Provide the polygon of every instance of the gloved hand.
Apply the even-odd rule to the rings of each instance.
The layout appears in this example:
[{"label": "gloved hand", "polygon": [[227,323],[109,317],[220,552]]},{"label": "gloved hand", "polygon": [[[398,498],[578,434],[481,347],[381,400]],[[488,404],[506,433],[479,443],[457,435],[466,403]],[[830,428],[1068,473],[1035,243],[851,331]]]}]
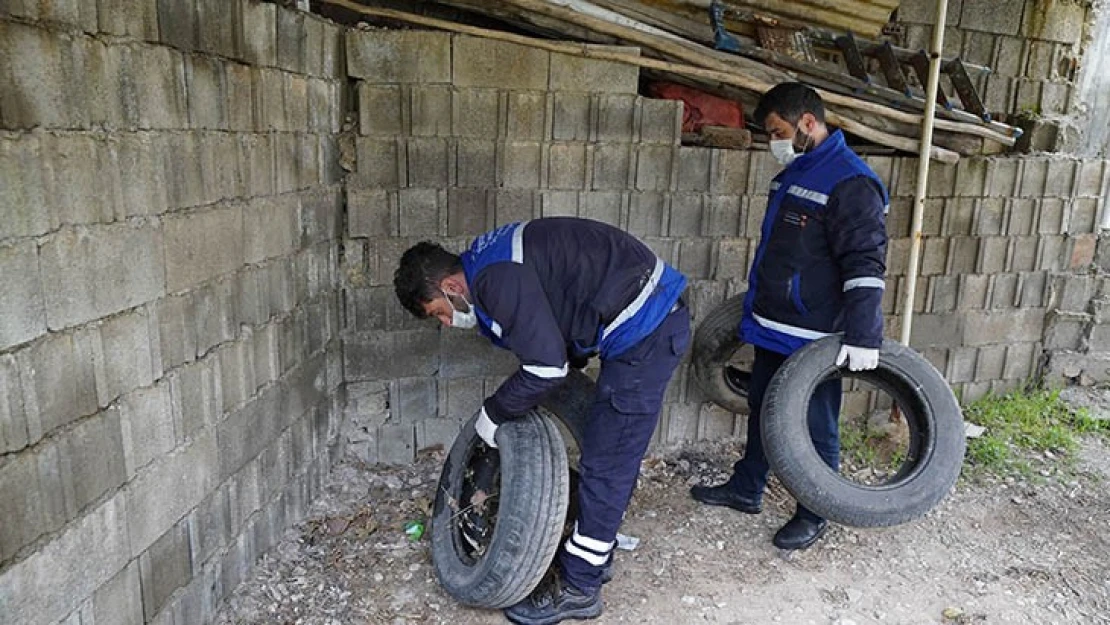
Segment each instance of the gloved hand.
[{"label": "gloved hand", "polygon": [[877,368],[879,360],[879,350],[848,345],[843,344],[836,359],[836,365],[839,367],[847,363],[850,371],[859,371],[872,370]]},{"label": "gloved hand", "polygon": [[498,447],[495,440],[495,436],[498,426],[489,417],[484,407],[479,410],[479,416],[475,424],[475,429],[477,433],[489,447],[494,448]]}]

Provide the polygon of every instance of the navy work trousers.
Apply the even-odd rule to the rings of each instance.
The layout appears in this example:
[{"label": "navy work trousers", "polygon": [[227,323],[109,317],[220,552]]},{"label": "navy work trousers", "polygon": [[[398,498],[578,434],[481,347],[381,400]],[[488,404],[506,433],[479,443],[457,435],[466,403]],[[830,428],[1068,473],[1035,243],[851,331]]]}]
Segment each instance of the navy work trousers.
[{"label": "navy work trousers", "polygon": [[[734,472],[729,482],[730,486],[740,494],[757,500],[761,498],[769,476],[770,468],[764,451],[761,433],[761,412],[765,392],[773,376],[788,357],[778,353],[757,347],[749,385],[748,401],[750,412],[747,428],[747,441],[743,458],[734,464]],[[840,450],[838,424],[842,390],[841,378],[837,377],[826,381],[817,386],[809,406],[807,416],[810,434],[817,452],[829,467],[838,471]],[[799,505],[798,515],[816,520],[818,516]]]},{"label": "navy work trousers", "polygon": [[637,481],[641,462],[655,430],[667,386],[690,341],[690,319],[687,307],[680,303],[650,335],[625,352],[602,362],[595,397],[583,432],[580,464],[579,511],[575,530],[559,552],[559,562],[564,578],[574,587],[591,593],[600,587],[602,568],[610,558],[617,532]]}]

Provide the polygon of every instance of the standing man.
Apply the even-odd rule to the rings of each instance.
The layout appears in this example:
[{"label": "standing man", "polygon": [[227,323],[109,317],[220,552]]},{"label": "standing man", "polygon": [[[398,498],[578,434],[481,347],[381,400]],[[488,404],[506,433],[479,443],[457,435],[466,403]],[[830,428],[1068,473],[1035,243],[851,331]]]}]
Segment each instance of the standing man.
[{"label": "standing man", "polygon": [[[783,83],[771,89],[761,99],[753,117],[769,132],[771,153],[784,168],[772,181],[761,237],[749,275],[749,287],[738,332],[742,340],[756,347],[748,394],[750,412],[745,453],[727,483],[712,487],[693,485],[690,495],[699,502],[732,508],[748,514],[758,514],[770,470],[761,439],[760,417],[764,393],[773,375],[788,356],[812,340],[836,333],[843,337],[836,364],[857,372],[877,367],[883,327],[881,300],[884,289],[887,193],[877,175],[847,146],[840,130],[830,133],[825,123],[823,102],[814,90],[800,83]],[[809,431],[817,451],[834,472],[839,468],[838,422],[842,383],[837,377],[818,385],[808,409]],[[799,504],[793,517],[774,536],[773,543],[781,549],[805,549],[823,534],[828,522]]]},{"label": "standing man", "polygon": [[428,241],[406,250],[393,280],[400,303],[418,318],[436,317],[446,327],[477,328],[496,345],[512,351],[522,365],[482,405],[475,428],[489,446],[497,447],[497,426],[532,410],[546,393],[562,383],[571,362],[578,366],[595,353],[602,360],[597,389],[582,439],[578,498],[580,510],[575,529],[558,554],[558,573],[524,600],[504,611],[510,621],[527,625],[547,625],[571,618],[596,618],[602,611],[600,588],[614,548],[617,531],[639,474],[640,465],[655,428],[666,387],[690,340],[689,313],[680,297],[687,280],[633,236],[606,224],[577,218],[550,218],[506,225],[478,237],[461,258]]}]

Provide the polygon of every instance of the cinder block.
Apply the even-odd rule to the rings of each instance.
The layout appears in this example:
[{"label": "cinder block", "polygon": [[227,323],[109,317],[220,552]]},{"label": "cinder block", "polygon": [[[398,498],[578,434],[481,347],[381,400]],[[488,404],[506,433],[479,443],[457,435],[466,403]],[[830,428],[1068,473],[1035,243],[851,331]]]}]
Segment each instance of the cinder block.
[{"label": "cinder block", "polygon": [[636,169],[636,189],[642,191],[649,190],[669,190],[671,186],[672,163],[674,156],[674,150],[668,146],[642,146],[637,150]]},{"label": "cinder block", "polygon": [[114,497],[76,521],[33,556],[12,565],[0,579],[0,596],[6,596],[5,617],[15,623],[57,622],[82,604],[99,587],[121,570],[130,558],[127,543],[126,511],[121,497]]},{"label": "cinder block", "polygon": [[769,192],[770,185],[775,175],[779,173],[782,168],[773,158],[769,152],[756,151],[751,153],[751,160],[749,164],[748,195],[755,196],[764,196],[761,203],[764,208],[766,205],[766,196]]},{"label": "cinder block", "polygon": [[1011,35],[1017,35],[1022,25],[1023,0],[963,0],[960,12],[960,27],[964,29],[993,33]]},{"label": "cinder block", "polygon": [[452,91],[449,86],[431,85],[425,86],[415,85],[409,90],[410,106],[411,134],[415,136],[437,136],[446,137],[451,135],[453,111],[452,100]]},{"label": "cinder block", "polygon": [[196,6],[197,24],[197,37],[198,49],[212,54],[235,59],[240,54],[236,33],[238,25],[241,2],[229,2],[225,0],[197,0]]},{"label": "cinder block", "polygon": [[415,451],[415,427],[410,423],[394,424],[390,423],[380,427],[378,431],[378,461],[385,464],[409,464],[413,462]]},{"label": "cinder block", "polygon": [[552,95],[552,137],[556,140],[565,141],[590,140],[592,99],[579,94],[557,92]]},{"label": "cinder block", "polygon": [[624,201],[624,195],[619,192],[586,192],[581,195],[580,202],[580,213],[582,217],[610,224],[620,228],[622,208]]},{"label": "cinder block", "polygon": [[29,443],[27,416],[20,370],[13,355],[0,356],[0,453],[20,450]]},{"label": "cinder block", "polygon": [[339,119],[334,110],[344,108],[340,101],[338,85],[332,82],[313,78],[306,80],[307,92],[307,128],[310,133],[335,133],[340,131]]},{"label": "cinder block", "polygon": [[241,12],[242,32],[238,43],[238,47],[244,60],[252,65],[261,66],[274,66],[277,62],[277,6],[269,3],[251,2],[238,2]]},{"label": "cinder block", "polygon": [[490,199],[488,192],[484,189],[451,188],[447,192],[447,234],[451,236],[478,235],[492,227]]},{"label": "cinder block", "polygon": [[548,145],[549,154],[547,160],[548,168],[547,187],[554,189],[583,189],[585,185],[587,160],[586,153],[586,144],[577,142],[556,142]]},{"label": "cinder block", "polygon": [[[935,198],[938,197],[943,198],[950,197],[955,193],[955,189],[957,177],[957,167],[954,165],[950,165],[939,163],[931,163],[926,189],[926,196]],[[907,162],[917,162],[907,159]]]},{"label": "cinder block", "polygon": [[[543,93],[527,92],[508,92],[506,96],[505,107],[507,111],[507,119],[506,134],[508,138],[522,140],[543,141],[551,136],[554,113],[554,100]],[[475,99],[473,103],[479,119],[483,120],[482,124],[475,123],[474,127],[475,131],[485,128],[497,129],[497,123],[491,126],[488,120],[493,121],[491,107],[486,101],[490,96],[481,95],[488,92],[473,90],[460,90],[458,95],[462,96],[469,91]],[[460,128],[457,120],[459,115],[467,109],[456,108],[456,129]]]},{"label": "cinder block", "polygon": [[391,421],[404,424],[415,424],[423,420],[436,417],[438,393],[436,387],[436,379],[431,377],[420,377],[418,378],[403,378],[392,382],[390,386],[390,404],[392,411]]},{"label": "cinder block", "polygon": [[[588,58],[577,56],[554,53],[550,55],[550,77],[549,90],[556,91],[602,92],[629,94],[636,94],[639,78],[639,68],[630,64]],[[589,48],[639,54],[639,49],[634,47],[602,46],[588,45]]]},{"label": "cinder block", "polygon": [[1091,319],[1089,314],[1053,311],[1047,315],[1044,337],[1044,346],[1048,350],[1080,351],[1085,345],[1085,338],[1090,334]]},{"label": "cinder block", "polygon": [[284,122],[282,129],[294,132],[305,132],[308,128],[308,90],[307,79],[303,76],[292,74],[284,74],[282,82],[282,94],[284,106]]},{"label": "cinder block", "polygon": [[[986,76],[985,87],[980,93],[986,110],[996,113],[1000,113],[1012,110],[1016,92],[1016,80],[1011,77],[1015,74],[1001,71]],[[1008,37],[1001,37],[1003,41],[1014,40],[1019,41],[1017,55],[1020,61],[1020,40]],[[1004,64],[1007,57],[1005,54],[999,54],[997,58]]]},{"label": "cinder block", "polygon": [[1034,234],[1060,234],[1066,230],[1068,214],[1071,205],[1067,200],[1046,198],[1038,201],[1039,206],[1035,209],[1036,227]]},{"label": "cinder block", "polygon": [[541,213],[543,218],[554,217],[576,217],[578,214],[578,192],[574,191],[546,191],[541,193]]},{"label": "cinder block", "polygon": [[[539,213],[536,195],[533,191],[526,189],[499,189],[493,194],[495,223],[502,224],[533,219]],[[451,202],[449,193],[449,207]]]},{"label": "cinder block", "polygon": [[236,156],[243,182],[244,196],[253,197],[273,194],[275,185],[275,178],[274,169],[275,155],[272,136],[267,134],[237,133],[238,144]]},{"label": "cinder block", "polygon": [[156,615],[176,589],[188,582],[192,575],[189,538],[186,524],[182,522],[177,524],[151,545],[149,549],[140,556],[139,561],[144,614],[148,622]]},{"label": "cinder block", "polygon": [[950,239],[947,263],[945,273],[954,274],[972,273],[975,269],[979,253],[980,239],[975,237],[958,236]]},{"label": "cinder block", "polygon": [[1018,159],[1004,158],[998,157],[987,159],[986,186],[986,195],[990,197],[1011,197],[1020,192],[1021,179],[1018,174],[1022,161]]},{"label": "cinder block", "polygon": [[916,349],[933,346],[946,347],[962,345],[964,331],[964,316],[960,314],[921,314],[914,316],[910,345]]},{"label": "cinder block", "polygon": [[321,49],[321,71],[323,76],[332,79],[346,79],[345,43],[347,28],[326,20],[323,24],[323,39]]},{"label": "cinder block", "polygon": [[114,35],[139,39],[149,41],[157,41],[159,36],[157,5],[157,0],[97,0],[98,31]]},{"label": "cinder block", "polygon": [[493,141],[459,139],[455,144],[457,175],[457,184],[461,187],[495,187],[497,178],[497,144]]},{"label": "cinder block", "polygon": [[427,139],[410,139],[407,144],[408,186],[438,188],[448,186],[452,179],[453,169],[448,148],[448,141],[441,139],[425,138]]},{"label": "cinder block", "polygon": [[[165,383],[137,390],[122,397],[118,409],[123,454],[122,459],[126,473],[126,479],[130,479],[141,469],[160,456],[170,452],[175,447],[174,418],[171,397],[171,383]],[[201,401],[201,395],[194,398],[190,397],[186,401]]]},{"label": "cinder block", "polygon": [[1085,158],[1079,161],[1074,193],[1075,197],[1098,197],[1102,194],[1105,165],[1105,160]]},{"label": "cinder block", "polygon": [[351,380],[371,380],[434,375],[439,368],[439,332],[431,328],[412,331],[367,334],[348,338],[344,350],[344,368]]},{"label": "cinder block", "polygon": [[[963,46],[961,56],[965,62],[988,66],[992,66],[995,45],[999,35],[974,31],[964,31]],[[958,9],[954,18],[958,21],[959,15]],[[949,16],[953,17],[950,11]]]},{"label": "cinder block", "polygon": [[979,197],[984,194],[988,165],[992,161],[984,158],[969,157],[971,158],[962,158],[956,167],[954,194],[960,197]]},{"label": "cinder block", "polygon": [[[188,108],[185,89],[184,60],[181,53],[170,48],[150,46],[133,52],[130,57],[138,106],[138,127],[145,129],[177,129],[185,127],[188,121]],[[163,29],[163,37],[167,32]]]},{"label": "cinder block", "polygon": [[970,235],[973,231],[978,202],[977,198],[949,198],[945,201],[942,234],[955,236]]},{"label": "cinder block", "polygon": [[[500,137],[500,110],[502,98],[498,91],[490,89],[458,89],[453,92],[451,128],[457,137],[491,140]],[[508,120],[511,129],[510,136],[521,139],[539,140],[543,138],[543,127],[545,111],[545,101],[542,94],[512,92],[508,96],[508,106],[511,110]]]},{"label": "cinder block", "polygon": [[328,61],[328,55],[325,51],[325,26],[328,22],[310,13],[303,13],[305,19],[303,24],[305,34],[304,43],[305,73],[313,77],[333,77],[325,73],[324,68]]},{"label": "cinder block", "polygon": [[1072,235],[1096,232],[1096,224],[1099,211],[1100,200],[1095,198],[1079,198],[1071,201],[1067,221],[1067,233]]},{"label": "cinder block", "polygon": [[381,190],[359,190],[353,189],[348,192],[348,236],[357,237],[397,236],[399,229],[399,217],[395,194]]},{"label": "cinder block", "polygon": [[1007,201],[1005,225],[1005,234],[1018,236],[1031,234],[1036,217],[1037,201],[1027,198],[1016,198]]},{"label": "cinder block", "polygon": [[[379,30],[368,32],[351,30],[345,33],[347,70],[350,77],[362,79],[370,83],[450,83],[452,74],[451,63],[451,36],[447,33],[413,30]],[[506,69],[501,65],[500,72]]]},{"label": "cinder block", "polygon": [[79,511],[108,491],[116,489],[126,481],[126,473],[120,425],[119,410],[108,410],[83,420],[60,440],[62,458],[66,459],[72,471],[70,478],[74,495],[74,508]]},{"label": "cinder block", "polygon": [[189,127],[201,129],[228,129],[227,93],[227,81],[222,63],[210,57],[197,55],[185,56],[185,79],[188,102]]},{"label": "cinder block", "polygon": [[109,144],[98,141],[87,135],[66,134],[62,135],[44,135],[41,140],[42,152],[42,169],[51,208],[51,222],[53,226],[101,223],[112,221],[114,215],[114,206],[119,203],[120,188],[118,159]]},{"label": "cinder block", "polygon": [[501,186],[511,188],[536,188],[540,187],[542,159],[542,145],[537,143],[512,141],[502,145],[501,169]]},{"label": "cinder block", "polygon": [[671,196],[668,235],[674,237],[692,237],[701,235],[703,228],[703,195],[695,193],[675,193]]},{"label": "cinder block", "polygon": [[0,532],[0,556],[6,561],[23,547],[35,540],[38,536],[59,526],[65,519],[61,517],[51,518],[42,496],[48,487],[57,487],[57,483],[43,483],[40,479],[39,463],[41,454],[26,452],[14,456],[0,468],[0,512],[4,513],[5,523]]},{"label": "cinder block", "polygon": [[1067,242],[1065,236],[1056,236],[1042,235],[1039,240],[1039,255],[1036,270],[1059,271],[1063,269],[1068,259],[1066,252],[1066,248]]},{"label": "cinder block", "polygon": [[[232,280],[224,280],[208,284],[192,293],[193,305],[196,315],[192,321],[195,323],[197,340],[197,356],[203,356],[213,347],[231,339],[235,336],[239,326],[237,318],[237,293]],[[275,291],[276,287],[270,287]]]},{"label": "cinder block", "polygon": [[0,283],[4,284],[5,297],[0,300],[0,350],[35,339],[45,333],[47,320],[44,306],[43,283],[40,279],[38,249],[33,240],[0,249]]},{"label": "cinder block", "polygon": [[446,418],[429,418],[416,424],[416,446],[417,450],[439,447],[449,449],[452,445],[460,430],[460,425],[458,421]]},{"label": "cinder block", "polygon": [[1003,374],[1004,379],[1028,379],[1032,374],[1036,366],[1036,361],[1039,357],[1040,347],[1038,343],[1026,342],[1014,342],[1007,345],[1006,357]]},{"label": "cinder block", "polygon": [[[195,49],[198,43],[197,22],[197,7],[195,2],[187,2],[183,3],[176,0],[157,0],[157,8],[159,31],[162,43],[188,51]],[[256,3],[243,3],[244,7]],[[271,9],[271,20],[273,12]]]},{"label": "cinder block", "polygon": [[95,623],[116,623],[120,625],[143,625],[142,600],[138,562],[132,561],[97,589],[92,597],[93,617]]},{"label": "cinder block", "polygon": [[325,241],[333,241],[339,237],[340,216],[343,210],[342,203],[343,198],[338,188],[305,191],[301,194],[299,227],[301,234],[301,246],[307,246]]},{"label": "cinder block", "polygon": [[601,142],[615,142],[628,143],[634,140],[634,128],[637,97],[633,95],[623,95],[612,94],[599,96],[597,100],[598,105],[597,126],[595,133],[595,140]]},{"label": "cinder block", "polygon": [[1076,193],[1075,185],[1078,166],[1078,162],[1072,158],[1064,159],[1057,158],[1048,161],[1048,169],[1043,194],[1047,198],[1072,198]]},{"label": "cinder block", "polygon": [[632,193],[628,221],[628,231],[638,237],[651,236],[660,236],[664,231],[670,203],[669,196],[659,193]]},{"label": "cinder block", "polygon": [[222,401],[222,411],[229,412],[236,409],[253,396],[256,389],[253,358],[254,354],[251,341],[252,336],[247,336],[229,344],[221,345],[216,354],[219,361],[220,386]]},{"label": "cinder block", "polygon": [[40,247],[40,267],[43,283],[54,286],[44,292],[47,324],[50,329],[60,329],[108,315],[160,297],[164,288],[160,233],[148,226],[117,225],[90,229],[64,230],[50,236]]},{"label": "cinder block", "polygon": [[929,304],[926,311],[934,313],[950,313],[957,309],[959,290],[959,277],[956,275],[932,276],[928,281],[928,298]]},{"label": "cinder block", "polygon": [[1017,306],[1019,302],[1019,274],[1007,273],[1005,274],[996,274],[991,277],[991,303],[990,307],[993,309],[1009,309]]},{"label": "cinder block", "polygon": [[749,243],[747,239],[721,239],[718,244],[716,257],[717,263],[712,279],[720,281],[729,280],[746,280],[748,269],[747,259],[749,251]]},{"label": "cinder block", "polygon": [[1038,236],[1029,236],[1027,237],[1015,237],[1009,251],[1006,266],[1006,270],[1020,272],[1033,270],[1036,266],[1038,243]]},{"label": "cinder block", "polygon": [[297,249],[299,234],[298,214],[299,204],[296,196],[284,195],[270,198],[257,198],[245,204],[242,209],[243,261],[252,264],[261,263],[268,259],[291,254]]},{"label": "cinder block", "polygon": [[280,132],[274,134],[273,141],[275,156],[274,180],[275,188],[275,193],[285,193],[299,188],[300,148],[297,134],[292,133]]},{"label": "cinder block", "polygon": [[460,87],[485,87],[518,90],[544,91],[549,86],[550,53],[537,48],[483,38],[464,36],[456,36],[454,40],[453,68],[452,75],[453,83]]},{"label": "cinder block", "polygon": [[306,42],[305,15],[301,11],[279,8],[276,15],[277,55],[277,66],[290,72],[305,73],[305,50]]},{"label": "cinder block", "polygon": [[47,193],[41,167],[35,165],[42,162],[38,136],[24,133],[16,138],[0,138],[0,178],[9,182],[0,187],[0,203],[6,207],[7,218],[0,221],[0,240],[12,237],[42,235],[51,229],[50,216],[45,198]]},{"label": "cinder block", "polygon": [[1050,2],[1027,9],[1022,16],[1020,34],[1026,37],[1073,45],[1078,43],[1088,18],[1088,5],[1066,2]]},{"label": "cinder block", "polygon": [[178,216],[174,215],[166,218],[163,223],[166,265],[166,289],[173,293],[197,285],[235,270],[244,263],[244,242],[242,207],[238,205],[223,205],[211,209]]},{"label": "cinder block", "polygon": [[277,130],[289,130],[286,126],[284,95],[284,74],[275,69],[252,67],[252,105],[256,131],[267,132]]},{"label": "cinder block", "polygon": [[924,276],[942,274],[944,273],[947,262],[950,239],[940,238],[924,238],[921,255],[921,262],[919,270],[920,274]]},{"label": "cinder block", "polygon": [[119,220],[134,216],[157,215],[166,211],[168,204],[166,182],[164,178],[162,156],[150,133],[126,133],[117,136],[117,143],[119,171],[126,183],[121,185],[121,201],[116,205],[115,218]]},{"label": "cinder block", "polygon": [[631,145],[626,143],[600,143],[593,146],[593,167],[591,185],[593,189],[604,190],[626,190],[629,186],[630,165],[633,153]]},{"label": "cinder block", "polygon": [[977,273],[986,274],[991,274],[1004,271],[1006,266],[1006,261],[1010,245],[1010,239],[1006,237],[982,237],[980,240],[980,256],[977,265]]},{"label": "cinder block", "polygon": [[705,192],[709,190],[710,164],[711,151],[703,148],[692,148],[680,147],[675,156],[677,172],[677,190],[682,191],[688,191]]},{"label": "cinder block", "polygon": [[159,350],[165,369],[170,369],[193,359],[197,352],[197,340],[192,296],[188,295],[161,298],[155,305],[154,312],[158,326]]},{"label": "cinder block", "polygon": [[1041,336],[1045,325],[1045,311],[1041,309],[1023,309],[1008,311],[976,311],[968,312],[964,319],[965,330],[964,335],[964,345],[975,346],[997,344],[1006,344],[1012,342],[1014,336],[1037,337]]},{"label": "cinder block", "polygon": [[998,235],[1004,232],[1006,209],[1006,201],[1002,198],[983,198],[978,204],[977,211],[974,222],[973,234],[982,235]]},{"label": "cinder block", "polygon": [[745,150],[711,150],[713,164],[710,168],[710,181],[709,190],[714,193],[725,194],[741,194],[747,191],[751,153]]},{"label": "cinder block", "polygon": [[400,236],[434,236],[439,234],[440,217],[439,202],[440,191],[433,189],[403,189],[398,192],[398,198],[400,221]]},{"label": "cinder block", "polygon": [[668,418],[666,425],[665,443],[675,443],[696,440],[700,410],[700,403],[684,403],[682,404],[672,404],[667,414]]},{"label": "cinder block", "polygon": [[640,126],[639,131],[640,141],[647,143],[663,143],[671,145],[677,145],[681,137],[681,126],[683,111],[683,104],[679,101],[644,98],[640,98]]},{"label": "cinder block", "polygon": [[711,276],[713,267],[712,257],[713,251],[713,241],[709,239],[683,239],[680,244],[679,260],[678,269],[690,279],[707,279]]},{"label": "cinder block", "polygon": [[72,48],[72,40],[59,37],[46,30],[14,22],[0,22],[0,75],[4,76],[5,87],[0,94],[0,119],[3,127],[13,129],[37,127],[71,128],[72,120],[81,116],[78,99],[71,96],[65,65]]},{"label": "cinder block", "polygon": [[140,310],[116,316],[102,322],[99,329],[99,350],[94,357],[97,394],[99,403],[102,407],[108,405],[118,397],[135,389],[149,385],[161,371],[154,372],[151,349],[152,345],[146,312]]},{"label": "cinder block", "polygon": [[1091,269],[1095,261],[1095,256],[1098,244],[1098,239],[1097,235],[1091,234],[1084,234],[1071,237],[1069,241],[1071,249],[1068,255],[1069,261],[1067,266],[1069,270],[1076,271],[1086,271]]}]

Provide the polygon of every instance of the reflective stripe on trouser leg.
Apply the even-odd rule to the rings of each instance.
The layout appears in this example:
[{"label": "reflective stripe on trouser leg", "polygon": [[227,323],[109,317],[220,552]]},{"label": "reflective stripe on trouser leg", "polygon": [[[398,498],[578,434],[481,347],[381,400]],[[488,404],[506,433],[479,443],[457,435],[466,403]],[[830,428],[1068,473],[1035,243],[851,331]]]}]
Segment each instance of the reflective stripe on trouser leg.
[{"label": "reflective stripe on trouser leg", "polygon": [[674,353],[676,341],[684,348],[689,339],[689,316],[684,308],[666,318],[657,331],[622,355],[603,362],[598,381],[598,390],[583,430],[578,497],[580,510],[575,533],[560,550],[559,563],[565,580],[582,591],[593,592],[601,585],[601,568],[609,558],[616,535],[639,474],[640,463],[653,435],[666,386],[682,355]]}]

